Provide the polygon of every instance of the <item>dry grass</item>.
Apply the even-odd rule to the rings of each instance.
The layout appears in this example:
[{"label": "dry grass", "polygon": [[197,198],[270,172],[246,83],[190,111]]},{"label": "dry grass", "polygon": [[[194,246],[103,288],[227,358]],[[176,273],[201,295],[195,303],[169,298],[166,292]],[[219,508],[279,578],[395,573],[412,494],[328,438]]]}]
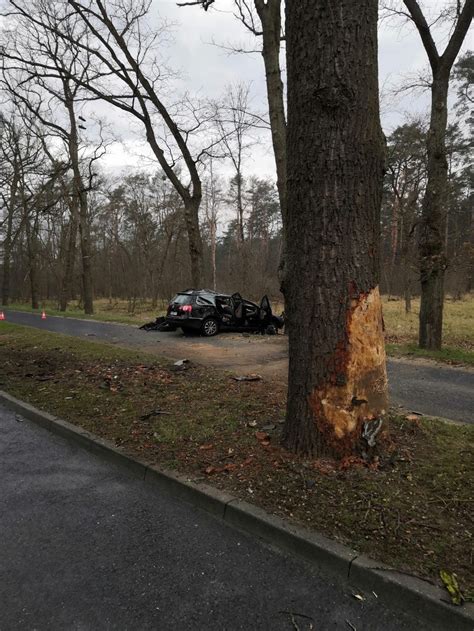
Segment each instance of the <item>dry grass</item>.
[{"label": "dry grass", "polygon": [[[455,301],[449,299],[445,300],[443,331],[443,342],[447,346],[470,351],[474,351],[474,295],[470,295],[461,300]],[[392,301],[384,297],[383,304],[387,341],[398,344],[413,344],[417,342],[418,336],[418,320],[420,303],[419,299],[413,299],[411,313],[405,314],[404,301],[400,300]]]}]

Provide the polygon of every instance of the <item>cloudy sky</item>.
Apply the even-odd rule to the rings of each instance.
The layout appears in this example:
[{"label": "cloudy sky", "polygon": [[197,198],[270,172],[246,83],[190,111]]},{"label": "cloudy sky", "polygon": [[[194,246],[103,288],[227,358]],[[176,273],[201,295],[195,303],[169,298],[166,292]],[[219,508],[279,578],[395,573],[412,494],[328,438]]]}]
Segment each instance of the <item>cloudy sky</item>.
[{"label": "cloudy sky", "polygon": [[[218,8],[205,12],[198,7],[178,8],[173,0],[153,0],[150,15],[150,24],[158,23],[164,18],[172,23],[173,40],[163,50],[171,65],[181,73],[181,87],[192,93],[211,98],[221,96],[228,85],[246,81],[251,84],[252,106],[261,111],[265,108],[265,89],[262,58],[259,54],[230,54],[216,44],[255,48],[255,42],[233,15],[233,0],[217,0]],[[427,68],[426,57],[417,33],[409,24],[385,20],[380,23],[379,36],[379,69],[381,92],[382,122],[385,132],[389,133],[406,115],[426,114],[429,102],[428,95],[419,93],[396,97],[392,89],[407,78],[421,72]],[[148,154],[147,147],[140,143],[129,120],[123,119],[114,111],[114,127],[121,142],[114,143],[109,149],[104,165],[107,170],[120,171],[145,165],[144,157]],[[246,168],[249,173],[274,176],[273,158],[267,138],[265,144],[251,151],[253,155],[247,161]],[[446,3],[442,0],[425,1],[423,5],[429,16],[434,16]],[[439,50],[443,49],[447,41],[448,30],[446,26],[440,25],[435,34]],[[471,43],[465,41],[464,50],[473,46],[471,35]]]}]

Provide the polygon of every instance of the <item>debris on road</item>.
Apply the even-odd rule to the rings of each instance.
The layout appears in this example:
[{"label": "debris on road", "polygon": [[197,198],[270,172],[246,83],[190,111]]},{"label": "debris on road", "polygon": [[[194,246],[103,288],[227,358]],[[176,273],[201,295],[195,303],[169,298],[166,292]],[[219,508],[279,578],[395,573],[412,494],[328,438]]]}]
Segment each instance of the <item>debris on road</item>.
[{"label": "debris on road", "polygon": [[166,322],[166,318],[162,316],[161,317],[157,317],[155,321],[150,322],[146,323],[138,328],[145,331],[158,331],[165,332],[169,331],[170,332],[176,330],[176,327],[171,326],[170,324]]},{"label": "debris on road", "polygon": [[360,601],[365,601],[365,598],[360,594],[354,593],[352,594],[354,598]]}]

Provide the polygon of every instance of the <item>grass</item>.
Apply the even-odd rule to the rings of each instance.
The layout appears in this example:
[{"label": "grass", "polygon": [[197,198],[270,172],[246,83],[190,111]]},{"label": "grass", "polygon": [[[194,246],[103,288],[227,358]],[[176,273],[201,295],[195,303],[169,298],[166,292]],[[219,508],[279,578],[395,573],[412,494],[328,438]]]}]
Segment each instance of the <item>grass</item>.
[{"label": "grass", "polygon": [[153,320],[159,315],[163,315],[166,311],[167,301],[159,301],[157,307],[153,307],[150,301],[137,302],[133,311],[131,311],[128,301],[124,300],[115,300],[111,301],[104,299],[99,299],[94,302],[94,315],[86,315],[78,304],[71,304],[68,308],[66,312],[61,312],[56,301],[48,300],[42,302],[39,310],[33,310],[29,304],[21,303],[11,303],[8,308],[27,312],[40,313],[44,308],[49,316],[53,316],[70,317],[84,319],[92,319],[105,322],[113,322],[125,324],[140,325]]},{"label": "grass", "polygon": [[[383,438],[378,465],[366,468],[360,461],[304,460],[285,451],[278,445],[286,401],[283,387],[271,382],[235,382],[228,374],[191,364],[185,372],[147,355],[96,342],[90,342],[0,322],[1,389],[83,427],[146,460],[184,473],[194,480],[205,480],[272,512],[330,536],[399,569],[439,583],[439,569],[457,573],[462,588],[468,592],[474,589],[474,573],[472,563],[472,511],[474,480],[474,426],[448,424],[432,419],[409,420],[393,415]],[[145,416],[156,410],[166,413]]]},{"label": "grass", "polygon": [[385,296],[383,304],[386,331],[387,347],[389,354],[396,355],[423,357],[454,364],[463,364],[474,365],[474,295],[470,294],[461,300],[455,301],[446,298],[444,311],[443,330],[443,347],[441,351],[428,351],[417,347],[418,331],[419,299],[412,299],[412,312],[406,315],[403,300],[388,300]]},{"label": "grass", "polygon": [[[412,313],[406,314],[403,301],[384,298],[384,319],[386,328],[387,350],[390,355],[427,358],[447,363],[474,366],[474,294],[457,301],[446,299],[444,315],[443,346],[442,351],[428,351],[417,347],[418,327],[419,299],[412,299]],[[87,316],[80,310],[78,305],[71,305],[66,312],[60,312],[57,308],[57,303],[53,301],[44,301],[38,312],[44,307],[49,315],[80,318],[91,318],[101,321],[137,325],[154,320],[159,315],[163,315],[168,301],[161,301],[155,309],[148,300],[136,303],[133,314],[130,310],[128,301],[99,299],[94,302],[95,312],[93,316]],[[11,309],[32,312],[31,307],[23,303],[10,304]],[[274,309],[282,311],[281,304]]]}]

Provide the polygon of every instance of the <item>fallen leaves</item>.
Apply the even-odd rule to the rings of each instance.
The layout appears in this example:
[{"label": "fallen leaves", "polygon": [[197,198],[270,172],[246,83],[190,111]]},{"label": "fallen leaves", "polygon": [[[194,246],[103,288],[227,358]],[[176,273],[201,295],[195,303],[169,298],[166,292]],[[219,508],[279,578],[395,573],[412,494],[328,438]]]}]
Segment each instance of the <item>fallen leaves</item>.
[{"label": "fallen leaves", "polygon": [[451,600],[454,605],[461,606],[465,600],[457,579],[457,575],[455,573],[451,573],[445,570],[440,570],[440,576],[442,580],[445,587],[450,594]]}]

